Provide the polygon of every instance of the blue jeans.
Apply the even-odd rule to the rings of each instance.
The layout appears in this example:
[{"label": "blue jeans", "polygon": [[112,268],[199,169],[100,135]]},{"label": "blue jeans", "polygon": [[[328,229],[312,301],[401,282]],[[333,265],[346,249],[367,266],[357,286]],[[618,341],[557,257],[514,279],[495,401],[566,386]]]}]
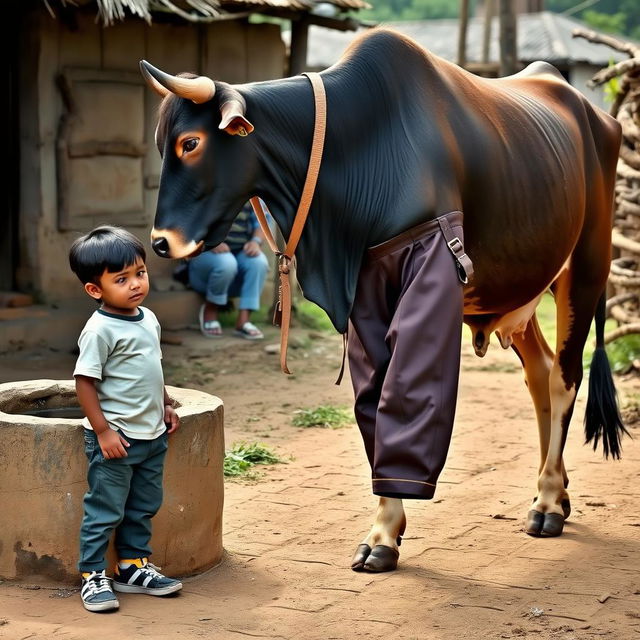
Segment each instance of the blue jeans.
[{"label": "blue jeans", "polygon": [[255,311],[260,308],[260,297],[268,269],[268,262],[266,257],[262,252],[258,255],[253,257],[247,256],[242,250],[238,252],[215,253],[207,251],[189,261],[189,283],[194,290],[204,295],[207,301],[220,306],[226,305],[229,297],[240,296],[239,309]]},{"label": "blue jeans", "polygon": [[168,436],[166,432],[153,440],[128,439],[127,457],[106,460],[103,456],[95,432],[84,429],[85,449],[88,460],[88,479],[89,489],[84,498],[84,514],[80,535],[80,554],[78,567],[81,572],[100,571],[105,568],[105,555],[111,535],[115,528],[115,545],[119,558],[137,558],[150,556],[151,520],[162,504],[163,490],[162,483],[164,462],[168,443]]}]

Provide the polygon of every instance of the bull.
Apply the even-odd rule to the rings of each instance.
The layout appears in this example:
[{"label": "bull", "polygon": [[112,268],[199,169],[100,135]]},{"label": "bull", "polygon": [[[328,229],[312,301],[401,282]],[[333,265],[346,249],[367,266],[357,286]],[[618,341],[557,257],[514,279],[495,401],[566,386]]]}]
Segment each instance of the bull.
[{"label": "bull", "polygon": [[[559,536],[570,511],[567,474],[563,461],[563,450],[576,397],[583,376],[582,355],[592,320],[596,321],[596,347],[592,361],[585,424],[587,442],[602,442],[605,454],[618,458],[623,427],[616,403],[614,384],[604,348],[605,288],[610,264],[614,181],[621,134],[620,125],[570,86],[552,65],[536,61],[514,76],[496,79],[479,78],[425,50],[409,38],[388,29],[377,28],[357,38],[338,63],[320,74],[326,94],[326,133],[323,155],[308,219],[297,252],[297,275],[305,296],[324,309],[341,334],[356,315],[376,313],[367,307],[368,294],[358,286],[369,250],[453,212],[463,212],[465,250],[475,266],[475,275],[460,293],[460,318],[470,327],[475,354],[483,357],[494,332],[503,348],[513,348],[521,361],[538,422],[540,459],[536,496],[526,518],[525,532],[534,536]],[[314,98],[308,79],[302,76],[236,86],[191,74],[172,76],[141,60],[141,69],[149,85],[163,97],[155,139],[163,161],[151,246],[161,257],[184,258],[222,242],[236,214],[247,200],[257,196],[266,202],[285,239],[289,236],[305,179],[314,129]],[[372,528],[357,549],[351,568],[381,572],[395,569],[406,521],[402,498],[430,497],[426,481],[420,495],[385,489],[373,481],[379,504]],[[381,396],[387,380],[373,378],[378,394],[370,407],[356,388],[356,416],[362,431],[379,428],[391,398]],[[549,290],[557,307],[556,351],[550,348],[542,334],[534,311],[541,296]],[[395,356],[394,345],[402,330],[380,334],[372,348],[382,350],[382,379]],[[415,332],[417,342],[402,351],[404,372],[428,357],[429,343]],[[434,341],[443,333],[460,348],[454,312],[445,323],[424,323],[425,331]],[[370,358],[363,335],[354,332],[360,358]],[[380,452],[366,449],[372,465]],[[382,279],[378,284],[387,296],[389,283]],[[450,369],[459,366],[452,356]]]}]

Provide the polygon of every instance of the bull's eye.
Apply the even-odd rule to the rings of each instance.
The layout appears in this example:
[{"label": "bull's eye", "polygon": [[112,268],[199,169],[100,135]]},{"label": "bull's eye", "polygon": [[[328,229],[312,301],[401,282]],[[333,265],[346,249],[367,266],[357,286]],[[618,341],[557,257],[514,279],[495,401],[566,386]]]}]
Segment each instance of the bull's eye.
[{"label": "bull's eye", "polygon": [[187,165],[195,165],[200,161],[202,153],[206,147],[207,136],[206,132],[199,129],[185,131],[176,137],[174,150],[175,156]]},{"label": "bull's eye", "polygon": [[189,153],[193,152],[199,144],[199,138],[188,138],[182,142],[182,149],[183,155]]}]

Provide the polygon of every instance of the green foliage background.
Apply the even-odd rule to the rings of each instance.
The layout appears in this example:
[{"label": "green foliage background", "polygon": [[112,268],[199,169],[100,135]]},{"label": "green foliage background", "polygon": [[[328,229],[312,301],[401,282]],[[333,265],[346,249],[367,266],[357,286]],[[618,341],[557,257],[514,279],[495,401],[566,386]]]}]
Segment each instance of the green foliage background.
[{"label": "green foliage background", "polygon": [[[571,14],[574,17],[585,22],[591,27],[600,31],[625,35],[633,39],[640,40],[640,0],[599,0],[593,4]],[[374,7],[372,10],[362,11],[358,14],[360,18],[377,22],[458,18],[460,2],[453,0],[369,0]],[[570,10],[580,4],[580,0],[546,0],[544,9],[559,13]],[[470,15],[474,15],[479,0],[470,0]]]}]

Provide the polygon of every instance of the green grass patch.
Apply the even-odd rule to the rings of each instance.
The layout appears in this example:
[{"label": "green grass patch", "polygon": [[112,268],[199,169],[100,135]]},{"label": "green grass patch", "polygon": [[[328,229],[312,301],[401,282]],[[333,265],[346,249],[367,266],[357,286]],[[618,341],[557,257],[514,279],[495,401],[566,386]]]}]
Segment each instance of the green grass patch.
[{"label": "green grass patch", "polygon": [[304,327],[313,330],[318,331],[335,332],[335,329],[325,311],[310,301],[302,300],[296,304],[296,317],[299,323]]},{"label": "green grass patch", "polygon": [[536,309],[536,312],[539,324],[543,334],[551,348],[554,349],[556,338],[556,309],[555,302],[552,295],[549,293],[545,293],[542,297]]},{"label": "green grass patch", "polygon": [[[313,303],[301,298],[294,302],[295,306],[295,318],[301,327],[322,332],[336,332],[330,320],[325,311]],[[228,306],[219,308],[218,318],[223,328],[227,329],[235,327],[236,320],[238,312],[237,308],[237,300],[234,299],[229,301]],[[268,305],[263,305],[257,310],[251,313],[251,321],[260,326],[271,325],[273,318]]]},{"label": "green grass patch", "polygon": [[631,368],[634,360],[640,359],[640,335],[636,334],[631,334],[621,337],[607,345],[606,349],[611,365],[613,371],[620,374],[628,372]]},{"label": "green grass patch", "polygon": [[353,414],[349,411],[343,408],[328,406],[320,406],[313,409],[302,409],[295,412],[292,422],[294,426],[307,428],[310,427],[339,428],[353,422]]},{"label": "green grass patch", "polygon": [[[313,303],[302,298],[294,301],[295,307],[295,316],[300,326],[312,330],[326,332],[336,332],[327,314],[319,307]],[[231,299],[227,306],[219,308],[218,319],[224,329],[235,327],[235,324],[238,312],[236,299]],[[259,325],[271,325],[273,318],[268,305],[263,305],[257,310],[251,313],[251,321]]]},{"label": "green grass patch", "polygon": [[[556,338],[556,309],[553,297],[550,293],[545,293],[542,298],[536,310],[538,319],[542,332],[551,348],[555,350]],[[595,322],[592,321],[590,329],[585,345],[583,353],[583,366],[585,371],[589,369],[595,345]],[[605,323],[605,333],[616,328],[617,324],[614,320],[608,319]],[[606,349],[613,367],[613,361],[611,347],[610,344]]]},{"label": "green grass patch", "polygon": [[[237,300],[231,299],[226,307],[219,308],[218,319],[224,329],[230,329],[235,328],[238,313]],[[272,318],[269,314],[268,306],[263,305],[259,309],[252,312],[249,320],[260,327],[272,324]]]},{"label": "green grass patch", "polygon": [[257,443],[249,443],[245,441],[240,441],[235,443],[230,450],[225,452],[223,471],[225,477],[247,477],[255,479],[257,476],[254,472],[253,467],[257,465],[269,465],[279,463],[285,463],[286,461],[270,448],[264,445]]}]

